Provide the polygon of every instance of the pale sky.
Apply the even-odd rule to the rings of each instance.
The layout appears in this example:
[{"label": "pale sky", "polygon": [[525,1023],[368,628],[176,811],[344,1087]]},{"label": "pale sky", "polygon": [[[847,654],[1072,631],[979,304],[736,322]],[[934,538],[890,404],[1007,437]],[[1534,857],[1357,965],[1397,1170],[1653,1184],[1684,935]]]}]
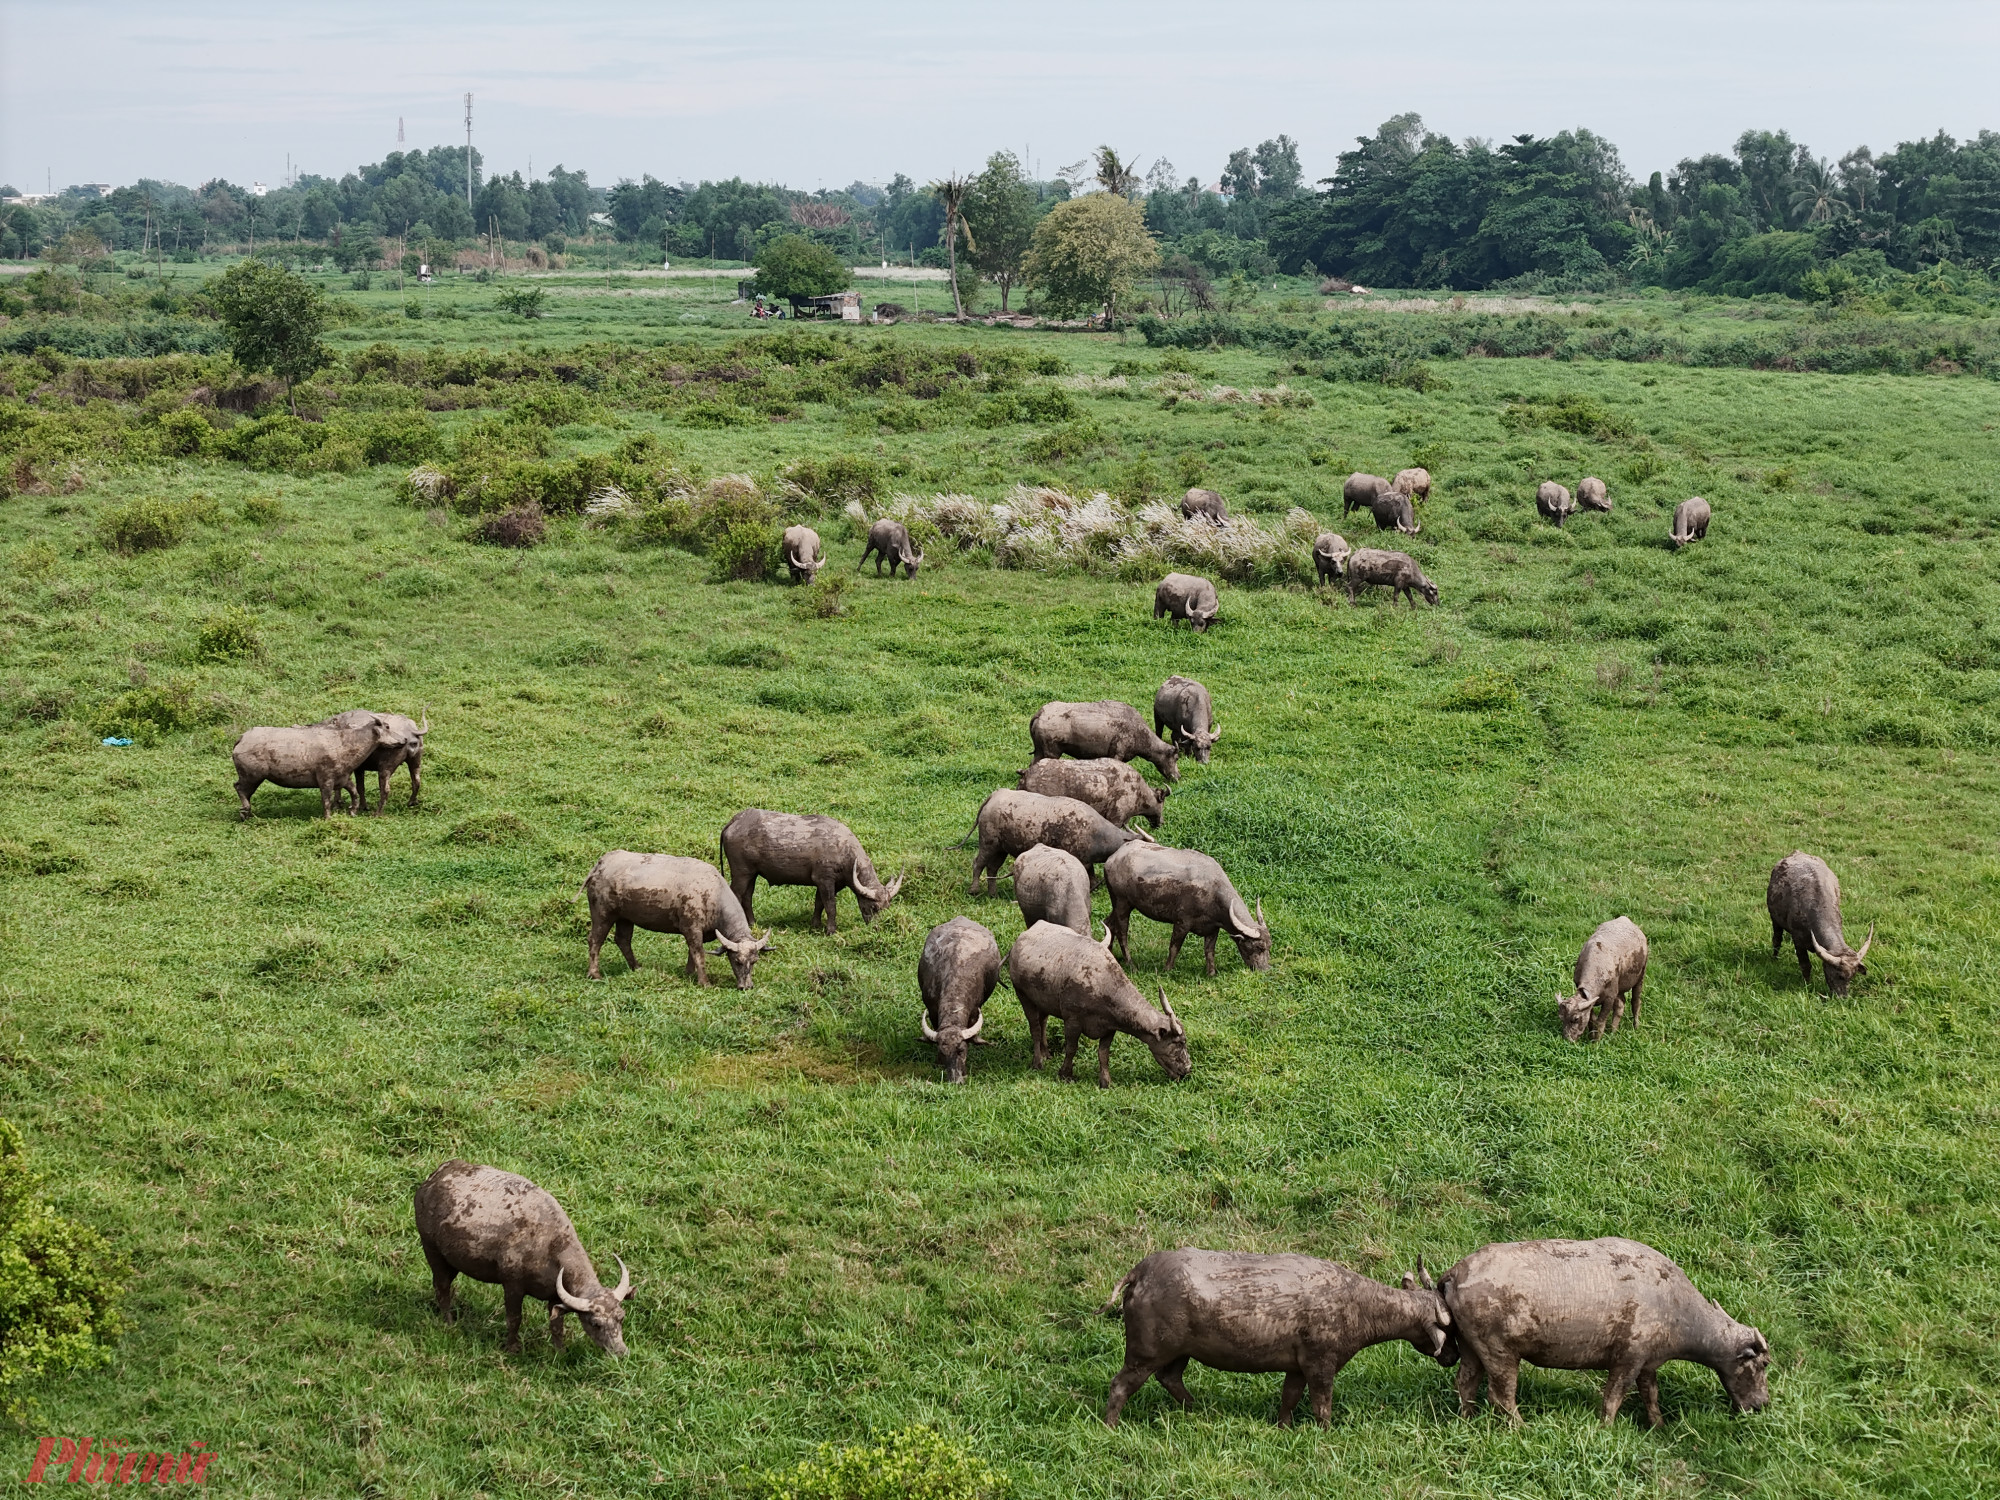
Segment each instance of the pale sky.
[{"label": "pale sky", "polygon": [[919,182],[976,166],[1000,146],[1030,152],[1044,177],[1107,141],[1148,166],[1159,156],[1212,183],[1230,150],[1285,132],[1299,141],[1309,181],[1332,172],[1336,155],[1391,114],[1415,109],[1435,131],[1492,138],[1585,125],[1614,140],[1635,177],[1732,143],[1743,128],[1788,129],[1820,154],[2000,126],[2000,4],[1993,0],[1597,0],[1408,0],[1401,4],[1026,0],[1002,6],[849,0],[629,4],[339,0],[305,6],[288,0],[0,0],[0,179],[28,192],[83,181],[281,181],[287,166],[334,176],[395,149],[399,115],[411,148],[463,140],[461,95],[475,93],[474,137],[489,169],[585,168],[598,185],[647,172],[671,181],[738,175],[810,189],[907,173]]}]

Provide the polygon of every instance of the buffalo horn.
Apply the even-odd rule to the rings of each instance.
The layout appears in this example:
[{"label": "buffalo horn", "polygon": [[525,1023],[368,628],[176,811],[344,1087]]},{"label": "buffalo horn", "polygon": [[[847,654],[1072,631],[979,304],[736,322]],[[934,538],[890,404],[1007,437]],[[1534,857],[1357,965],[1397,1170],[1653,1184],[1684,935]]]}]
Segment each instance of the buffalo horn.
[{"label": "buffalo horn", "polygon": [[556,1290],[559,1299],[564,1306],[578,1313],[595,1313],[593,1304],[570,1293],[565,1287],[563,1281],[563,1269],[559,1267],[556,1280]]},{"label": "buffalo horn", "polygon": [[1159,990],[1163,1012],[1179,1026],[1178,1018],[1162,985]]},{"label": "buffalo horn", "polygon": [[1260,897],[1256,910],[1256,916],[1261,935],[1267,934],[1268,929],[1264,916]]},{"label": "buffalo horn", "polygon": [[1105,926],[1105,933],[1100,946],[1107,952],[1111,950],[1113,938],[1112,931],[1107,922]]},{"label": "buffalo horn", "polygon": [[632,1280],[629,1269],[620,1257],[614,1256],[618,1261],[621,1271],[621,1278],[613,1293],[620,1301],[624,1301],[630,1296],[632,1289]]},{"label": "buffalo horn", "polygon": [[924,1039],[928,1042],[935,1043],[938,1039],[938,1033],[928,1022],[928,1012],[925,1012],[920,1022]]},{"label": "buffalo horn", "polygon": [[1863,945],[1856,955],[1857,962],[1864,958],[1872,942],[1875,931],[1874,924],[1871,923],[1868,936]]},{"label": "buffalo horn", "polygon": [[886,887],[882,888],[884,892],[882,900],[886,901],[893,898],[899,890],[907,873],[907,865],[898,874]]},{"label": "buffalo horn", "polygon": [[964,1032],[964,1039],[969,1042],[978,1036],[983,1027],[984,1021],[983,1011],[972,1027]]},{"label": "buffalo horn", "polygon": [[1416,1263],[1419,1280],[1426,1289],[1436,1289],[1433,1279],[1425,1267],[1423,1255],[1419,1253]]}]

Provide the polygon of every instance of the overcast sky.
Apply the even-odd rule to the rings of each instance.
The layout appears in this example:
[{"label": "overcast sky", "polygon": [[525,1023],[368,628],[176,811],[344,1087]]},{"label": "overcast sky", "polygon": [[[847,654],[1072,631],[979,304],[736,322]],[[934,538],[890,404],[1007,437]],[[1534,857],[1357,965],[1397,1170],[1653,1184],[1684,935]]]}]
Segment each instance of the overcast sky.
[{"label": "overcast sky", "polygon": [[1309,180],[1332,172],[1337,153],[1393,113],[1416,109],[1436,131],[1493,138],[1586,125],[1614,140],[1635,176],[1729,145],[1744,128],[1784,128],[1825,156],[1946,131],[1961,138],[2000,125],[2000,0],[1627,0],[1406,0],[1400,4],[1027,0],[1004,6],[848,0],[628,4],[341,0],[308,6],[285,0],[0,0],[0,180],[28,192],[85,181],[281,181],[287,166],[334,176],[395,149],[400,116],[411,148],[463,140],[461,95],[475,93],[475,139],[490,170],[584,168],[598,184],[647,172],[671,181],[740,175],[810,189],[906,173],[919,181],[975,166],[999,146],[1029,151],[1045,176],[1103,143],[1213,183],[1229,151],[1284,132],[1299,140]]}]

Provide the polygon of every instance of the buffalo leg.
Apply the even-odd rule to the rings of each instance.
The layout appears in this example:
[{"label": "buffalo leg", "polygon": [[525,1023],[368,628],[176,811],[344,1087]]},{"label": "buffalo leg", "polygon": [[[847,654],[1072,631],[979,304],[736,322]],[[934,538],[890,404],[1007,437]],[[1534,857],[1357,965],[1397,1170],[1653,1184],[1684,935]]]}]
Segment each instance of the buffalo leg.
[{"label": "buffalo leg", "polygon": [[252,815],[251,796],[262,783],[261,778],[251,778],[247,776],[239,776],[236,784],[240,805],[240,818],[247,821]]},{"label": "buffalo leg", "polygon": [[683,934],[688,950],[688,956],[686,973],[695,978],[699,986],[707,987],[709,982],[707,978],[701,932],[698,928]]},{"label": "buffalo leg", "polygon": [[1802,942],[1798,936],[1794,933],[1793,940],[1803,979],[1810,986],[1812,969],[1811,960],[1812,949],[1810,945],[1810,940]]},{"label": "buffalo leg", "polygon": [[1176,922],[1171,933],[1166,967],[1170,972],[1175,966],[1182,946],[1189,932],[1188,928]]},{"label": "buffalo leg", "polygon": [[1524,1425],[1516,1401],[1519,1360],[1514,1356],[1501,1355],[1494,1357],[1487,1367],[1487,1384],[1488,1394],[1494,1405],[1507,1415],[1513,1426]]},{"label": "buffalo leg", "polygon": [[1205,970],[1207,977],[1215,977],[1217,973],[1215,958],[1217,942],[1217,934],[1212,933],[1204,936],[1204,948]]},{"label": "buffalo leg", "polygon": [[1142,1366],[1126,1365],[1114,1379],[1111,1385],[1104,1419],[1107,1427],[1115,1427],[1122,1409],[1131,1396],[1152,1377],[1152,1370]]},{"label": "buffalo leg", "polygon": [[1082,1038],[1081,1031],[1066,1022],[1064,1028],[1064,1059],[1057,1076],[1064,1081],[1074,1081],[1074,1059]]},{"label": "buffalo leg", "polygon": [[504,1291],[507,1336],[502,1352],[511,1353],[521,1353],[520,1329],[522,1318],[524,1291],[508,1286]]},{"label": "buffalo leg", "polygon": [[1132,908],[1129,904],[1124,903],[1114,894],[1111,911],[1107,920],[1120,961],[1129,965],[1129,925]]},{"label": "buffalo leg", "polygon": [[732,892],[743,910],[746,922],[754,925],[753,905],[756,881],[755,871],[745,871],[742,876],[731,881]]},{"label": "buffalo leg", "polygon": [[837,934],[837,901],[840,887],[834,886],[816,887],[816,921],[822,908],[825,920],[825,934],[830,937]]},{"label": "buffalo leg", "polygon": [[1049,1054],[1046,1036],[1047,1013],[1034,1008],[1024,1000],[1022,1006],[1030,1034],[1032,1046],[1031,1066],[1039,1070],[1044,1066]]},{"label": "buffalo leg", "polygon": [[1098,1084],[1101,1089],[1109,1089],[1111,1084],[1109,1067],[1112,1039],[1109,1035],[1098,1040]]},{"label": "buffalo leg", "polygon": [[1287,1372],[1281,1389],[1279,1411],[1275,1422],[1282,1427],[1289,1427],[1292,1423],[1294,1412],[1306,1389],[1306,1381],[1304,1375],[1298,1372]]},{"label": "buffalo leg", "polygon": [[1643,973],[1634,984],[1631,990],[1630,1010],[1632,1023],[1636,1030],[1639,1024],[1642,993],[1644,978]]},{"label": "buffalo leg", "polygon": [[564,1307],[559,1302],[549,1307],[548,1328],[552,1344],[559,1350],[565,1348],[565,1333],[563,1321]]},{"label": "buffalo leg", "polygon": [[1179,1403],[1183,1410],[1190,1410],[1193,1404],[1191,1395],[1184,1382],[1184,1373],[1189,1362],[1189,1356],[1182,1356],[1158,1371],[1156,1377],[1159,1381]]},{"label": "buffalo leg", "polygon": [[986,878],[986,895],[990,900],[996,893],[996,878],[999,866],[1004,858],[995,847],[982,840],[977,850],[968,888],[968,895],[978,896],[982,872]]},{"label": "buffalo leg", "polygon": [[419,1238],[433,1277],[434,1298],[438,1311],[447,1323],[456,1320],[454,1301],[453,1284],[458,1274],[431,1240]]},{"label": "buffalo leg", "polygon": [[1772,929],[1773,960],[1777,960],[1780,954],[1785,931],[1774,918]]},{"label": "buffalo leg", "polygon": [[632,947],[633,925],[630,921],[621,920],[616,923],[614,939],[619,950],[628,964],[628,970],[635,970],[639,967]]},{"label": "buffalo leg", "polygon": [[600,970],[600,952],[604,941],[612,926],[610,914],[593,909],[588,940],[588,961],[587,978],[599,981],[602,977]]},{"label": "buffalo leg", "polygon": [[1606,1426],[1612,1425],[1626,1395],[1636,1383],[1637,1373],[1632,1367],[1614,1367],[1608,1374],[1602,1395],[1601,1410],[1601,1425]]},{"label": "buffalo leg", "polygon": [[418,757],[413,756],[406,763],[408,768],[412,788],[408,805],[413,808],[417,807],[420,795],[420,766]]},{"label": "buffalo leg", "polygon": [[338,790],[342,784],[324,780],[319,786],[322,803],[323,818],[330,819],[333,815]]},{"label": "buffalo leg", "polygon": [[1461,1417],[1469,1418],[1475,1415],[1477,1410],[1481,1383],[1485,1376],[1484,1366],[1470,1344],[1461,1339],[1461,1356],[1455,1379]]},{"label": "buffalo leg", "polygon": [[1640,1370],[1637,1380],[1637,1388],[1645,1402],[1648,1422],[1651,1427],[1658,1428],[1663,1422],[1659,1399],[1659,1391],[1656,1370],[1649,1368]]}]

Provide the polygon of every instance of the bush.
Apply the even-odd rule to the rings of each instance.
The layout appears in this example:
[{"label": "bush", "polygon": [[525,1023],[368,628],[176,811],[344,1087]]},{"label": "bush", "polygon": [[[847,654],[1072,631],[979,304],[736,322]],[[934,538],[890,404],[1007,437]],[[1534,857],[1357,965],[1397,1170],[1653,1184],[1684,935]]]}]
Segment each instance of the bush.
[{"label": "bush", "polygon": [[536,546],[545,538],[546,526],[545,515],[539,502],[530,501],[524,505],[517,506],[485,519],[476,529],[479,539],[491,545],[524,548]]},{"label": "bush", "polygon": [[881,465],[872,459],[853,455],[835,455],[825,459],[804,459],[791,464],[781,476],[807,495],[825,505],[841,506],[850,501],[860,501],[865,505],[878,501],[887,488],[887,477]]},{"label": "bush", "polygon": [[158,444],[163,457],[201,457],[214,447],[215,431],[201,411],[188,407],[162,414],[158,424]]},{"label": "bush", "polygon": [[197,629],[194,652],[199,660],[226,661],[257,654],[261,649],[257,616],[245,609],[231,606],[202,620]]},{"label": "bush", "polygon": [[838,1448],[822,1444],[815,1458],[789,1468],[760,1473],[756,1484],[763,1500],[988,1500],[1005,1495],[1011,1487],[1007,1478],[984,1465],[965,1444],[947,1439],[930,1427],[913,1427],[894,1434],[883,1444]]},{"label": "bush", "polygon": [[447,836],[451,843],[463,846],[509,847],[531,842],[534,833],[529,825],[517,815],[503,811],[484,814],[467,819],[454,826]]},{"label": "bush", "polygon": [[122,1329],[116,1305],[121,1294],[105,1242],[92,1230],[67,1219],[36,1198],[41,1182],[29,1169],[22,1134],[12,1123],[0,1119],[0,1404],[18,1421],[32,1408],[25,1389],[32,1381],[109,1364],[112,1344]]},{"label": "bush", "polygon": [[98,711],[91,721],[91,729],[101,737],[127,737],[143,744],[156,743],[161,736],[219,720],[218,706],[196,702],[193,681],[184,679],[168,683],[139,687],[118,696]]},{"label": "bush", "polygon": [[716,581],[755,580],[769,577],[782,539],[776,524],[761,520],[740,520],[728,526],[710,546],[711,572]]},{"label": "bush", "polygon": [[195,523],[219,520],[219,510],[212,499],[204,498],[175,502],[148,496],[102,515],[97,526],[98,537],[107,549],[126,555],[175,546],[184,539]]},{"label": "bush", "polygon": [[813,583],[794,592],[791,607],[794,617],[801,620],[836,618],[846,614],[848,609],[844,596],[849,583],[847,573],[826,569]]},{"label": "bush", "polygon": [[525,319],[536,319],[541,317],[546,299],[546,289],[540,286],[527,287],[508,287],[499,292],[497,298],[498,305],[504,310]]}]

